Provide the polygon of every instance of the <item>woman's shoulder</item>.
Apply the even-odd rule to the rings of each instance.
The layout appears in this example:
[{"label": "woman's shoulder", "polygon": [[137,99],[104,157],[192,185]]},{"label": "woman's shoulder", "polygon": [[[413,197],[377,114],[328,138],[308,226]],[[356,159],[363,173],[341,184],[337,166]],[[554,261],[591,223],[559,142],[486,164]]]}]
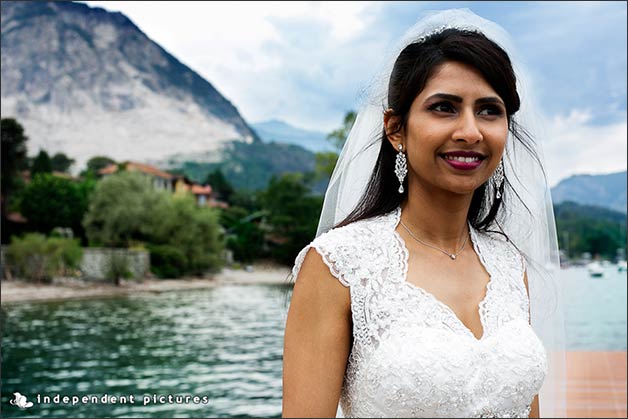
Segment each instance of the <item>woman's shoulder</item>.
[{"label": "woman's shoulder", "polygon": [[343,242],[363,239],[368,236],[373,234],[372,226],[374,219],[363,219],[344,225],[332,228],[316,237],[313,242]]},{"label": "woman's shoulder", "polygon": [[333,228],[321,234],[299,252],[292,272],[295,278],[308,251],[313,247],[328,267],[331,273],[335,276],[347,287],[350,283],[350,273],[354,272],[369,265],[368,259],[383,252],[378,251],[382,242],[381,237],[389,231],[395,231],[388,225],[390,214],[386,214],[352,222],[345,225]]},{"label": "woman's shoulder", "polygon": [[333,228],[321,234],[312,241],[311,246],[327,248],[331,251],[342,251],[345,253],[353,253],[357,256],[366,251],[383,242],[385,237],[394,232],[396,211],[355,221],[348,224]]},{"label": "woman's shoulder", "polygon": [[315,240],[324,240],[339,239],[348,240],[349,237],[355,238],[356,234],[360,239],[368,240],[375,235],[379,235],[394,231],[395,220],[398,210],[393,210],[391,212],[362,219],[340,226],[333,228],[318,236]]}]

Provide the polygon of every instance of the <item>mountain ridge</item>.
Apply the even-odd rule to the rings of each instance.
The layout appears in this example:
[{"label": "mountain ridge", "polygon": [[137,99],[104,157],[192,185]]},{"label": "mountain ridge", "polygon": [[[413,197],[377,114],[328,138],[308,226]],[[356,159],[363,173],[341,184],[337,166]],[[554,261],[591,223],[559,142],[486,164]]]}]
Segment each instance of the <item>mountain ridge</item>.
[{"label": "mountain ridge", "polygon": [[284,121],[277,119],[270,119],[272,120],[261,121],[250,124],[262,140],[268,143],[274,141],[300,145],[305,148],[313,152],[330,151],[334,150],[333,146],[327,140],[327,134],[320,131],[309,130],[297,127]]},{"label": "mountain ridge", "polygon": [[130,19],[121,13],[72,2],[22,2],[2,1],[2,117],[14,117],[25,126],[32,148],[65,153],[76,159],[79,165],[94,155],[106,154],[115,159],[133,159],[155,162],[177,154],[184,160],[199,158],[220,161],[225,142],[240,141],[250,144],[261,140],[230,101],[223,97],[213,85],[145,35]]},{"label": "mountain ridge", "polygon": [[588,205],[599,206],[626,213],[627,211],[627,198],[626,194],[627,186],[627,171],[621,171],[612,173],[599,175],[585,174],[580,174],[574,175],[562,180],[551,190],[554,203],[572,202],[583,205]]}]

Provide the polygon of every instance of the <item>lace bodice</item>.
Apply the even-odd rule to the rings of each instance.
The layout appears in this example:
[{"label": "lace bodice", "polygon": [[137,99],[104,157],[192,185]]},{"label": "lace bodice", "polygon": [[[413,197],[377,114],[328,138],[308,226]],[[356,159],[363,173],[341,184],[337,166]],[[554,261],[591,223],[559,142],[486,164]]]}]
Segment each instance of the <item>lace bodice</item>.
[{"label": "lace bodice", "polygon": [[333,229],[319,236],[299,253],[292,270],[295,279],[309,248],[314,247],[337,279],[350,290],[353,327],[353,344],[349,357],[341,393],[339,414],[348,417],[528,417],[532,400],[539,391],[547,373],[547,355],[542,343],[529,324],[529,302],[523,280],[525,263],[518,251],[500,235],[483,233],[471,229],[471,238],[474,248],[490,277],[485,297],[478,307],[484,335],[478,340],[448,306],[426,291],[406,281],[408,262],[408,252],[403,240],[395,230],[402,211],[398,208],[388,214]]}]

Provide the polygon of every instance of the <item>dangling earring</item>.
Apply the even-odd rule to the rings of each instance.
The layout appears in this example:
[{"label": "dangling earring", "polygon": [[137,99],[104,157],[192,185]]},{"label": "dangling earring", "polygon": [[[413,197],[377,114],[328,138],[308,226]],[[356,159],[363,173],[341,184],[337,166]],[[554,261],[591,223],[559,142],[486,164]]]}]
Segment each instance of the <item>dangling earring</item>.
[{"label": "dangling earring", "polygon": [[407,173],[407,160],[405,155],[402,150],[403,148],[402,144],[398,144],[398,149],[399,151],[396,157],[395,168],[395,173],[400,183],[398,191],[400,194],[404,192],[403,183],[405,177]]},{"label": "dangling earring", "polygon": [[503,191],[504,185],[504,177],[503,160],[501,160],[494,172],[492,176],[492,181],[496,191],[496,199],[501,199]]}]

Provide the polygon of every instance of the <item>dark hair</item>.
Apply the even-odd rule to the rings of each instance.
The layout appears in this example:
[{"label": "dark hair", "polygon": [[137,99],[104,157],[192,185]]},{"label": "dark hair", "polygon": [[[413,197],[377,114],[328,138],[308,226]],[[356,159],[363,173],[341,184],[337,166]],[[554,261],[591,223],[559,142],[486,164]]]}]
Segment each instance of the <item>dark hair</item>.
[{"label": "dark hair", "polygon": [[[516,79],[510,59],[505,51],[498,45],[479,32],[448,28],[406,46],[395,61],[388,85],[388,108],[392,109],[392,116],[399,118],[398,130],[407,125],[409,111],[414,100],[424,88],[427,82],[441,64],[453,61],[470,65],[479,71],[504,102],[506,109],[509,130],[513,137],[525,147],[538,163],[539,159],[533,150],[531,137],[511,118],[520,108],[520,99],[516,89]],[[376,164],[365,191],[358,204],[346,218],[332,228],[343,226],[356,221],[388,213],[398,207],[407,197],[408,188],[404,187],[404,193],[398,193],[398,180],[394,173],[395,151],[388,141],[385,128],[370,146],[380,142],[380,149]],[[502,199],[496,199],[498,190],[489,180],[474,191],[467,219],[475,229],[486,231],[495,224],[501,230],[497,217],[505,197],[504,189],[508,188],[516,198],[520,198],[504,174],[504,181],[500,192]]]}]

